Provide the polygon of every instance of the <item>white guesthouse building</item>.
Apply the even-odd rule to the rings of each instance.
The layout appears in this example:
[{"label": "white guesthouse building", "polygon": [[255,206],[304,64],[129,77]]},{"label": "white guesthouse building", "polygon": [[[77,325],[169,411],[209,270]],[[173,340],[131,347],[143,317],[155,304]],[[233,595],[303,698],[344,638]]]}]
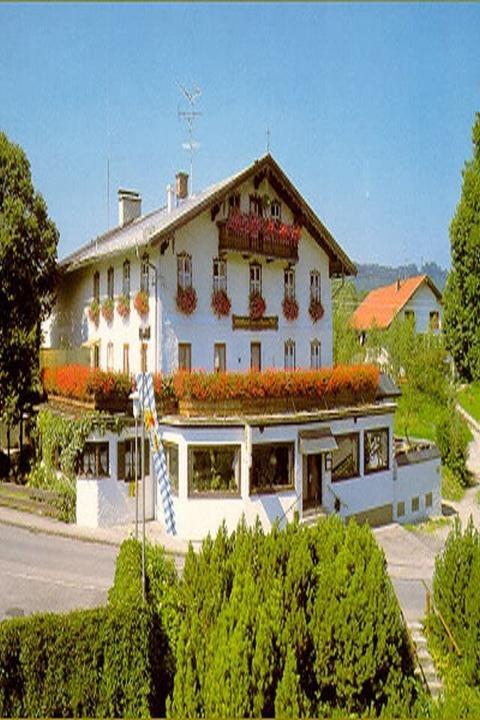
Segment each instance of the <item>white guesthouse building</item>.
[{"label": "white guesthouse building", "polygon": [[[271,156],[266,155],[238,174],[192,197],[188,193],[188,176],[179,172],[175,190],[168,186],[166,208],[142,216],[140,195],[130,191],[119,191],[119,226],[79,249],[60,263],[61,274],[55,312],[48,326],[47,344],[53,348],[89,347],[91,366],[133,373],[144,370],[169,374],[177,370],[236,371],[271,368],[319,368],[332,365],[331,277],[355,274],[356,268]],[[196,540],[216,531],[223,519],[232,530],[243,514],[250,523],[258,516],[266,529],[277,519],[291,519],[297,511],[301,520],[327,511],[369,520],[372,524],[416,519],[440,511],[439,458],[434,447],[410,454],[395,452],[393,433],[396,389],[383,377],[375,400],[360,405],[311,411],[230,415],[218,410],[199,417],[187,417],[178,413],[162,417],[160,426],[173,492],[178,534]],[[77,523],[85,525],[106,525],[132,521],[136,501],[129,492],[135,464],[133,420],[119,435],[109,431],[102,437],[92,436],[86,446],[77,483]],[[162,504],[149,470],[146,481],[146,514],[163,522]],[[213,311],[212,296],[223,303],[223,315]]]}]

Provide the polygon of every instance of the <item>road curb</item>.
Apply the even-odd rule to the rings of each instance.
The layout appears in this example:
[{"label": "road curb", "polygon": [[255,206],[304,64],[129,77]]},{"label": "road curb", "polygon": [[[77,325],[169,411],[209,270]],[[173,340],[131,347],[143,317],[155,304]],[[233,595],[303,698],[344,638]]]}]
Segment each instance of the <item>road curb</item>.
[{"label": "road curb", "polygon": [[480,425],[458,402],[455,407],[458,411],[464,418],[473,428],[476,432],[480,434]]}]

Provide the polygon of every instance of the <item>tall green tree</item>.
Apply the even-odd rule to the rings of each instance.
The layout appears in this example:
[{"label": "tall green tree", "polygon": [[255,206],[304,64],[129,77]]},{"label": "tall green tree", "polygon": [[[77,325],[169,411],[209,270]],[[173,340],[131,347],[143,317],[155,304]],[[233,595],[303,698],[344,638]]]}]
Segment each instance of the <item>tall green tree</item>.
[{"label": "tall green tree", "polygon": [[451,353],[460,376],[467,381],[480,380],[480,196],[480,113],[477,113],[472,133],[473,147],[473,158],[465,164],[461,197],[450,227],[452,269],[448,277],[444,298],[444,319],[443,323],[447,346]]},{"label": "tall green tree", "polygon": [[41,339],[41,323],[47,316],[53,304],[57,245],[59,236],[55,225],[49,218],[45,201],[33,186],[29,162],[22,148],[10,142],[4,133],[0,131],[0,418],[9,423],[17,420],[30,399],[38,374],[38,356]]}]

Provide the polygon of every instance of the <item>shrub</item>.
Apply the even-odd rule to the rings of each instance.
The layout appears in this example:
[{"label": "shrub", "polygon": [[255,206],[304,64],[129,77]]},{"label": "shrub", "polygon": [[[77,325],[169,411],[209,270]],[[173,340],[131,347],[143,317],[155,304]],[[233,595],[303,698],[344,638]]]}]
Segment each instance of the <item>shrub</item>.
[{"label": "shrub", "polygon": [[26,618],[7,620],[0,622],[0,715],[23,717],[115,717],[128,716],[146,717],[152,712],[161,711],[164,704],[162,697],[154,694],[150,676],[152,657],[150,642],[152,627],[152,617],[148,610],[138,607],[134,612],[125,608],[75,611],[67,615],[39,614]]},{"label": "shrub", "polygon": [[468,447],[471,436],[468,426],[455,408],[450,408],[450,410],[443,412],[436,426],[436,442],[439,448],[442,458],[442,462],[458,479],[465,488],[468,485],[470,476],[466,464],[468,453]]},{"label": "shrub", "polygon": [[285,531],[274,530],[266,536],[259,525],[248,530],[243,522],[230,537],[223,527],[214,540],[207,538],[197,556],[191,549],[187,555],[180,592],[181,623],[177,651],[177,668],[170,714],[177,717],[211,716],[216,717],[289,717],[325,715],[336,711],[343,713],[378,713],[394,698],[402,697],[406,709],[410,711],[419,692],[414,676],[406,633],[392,586],[386,573],[384,557],[368,528],[351,523],[346,528],[338,518],[332,517],[309,529],[290,524]]}]

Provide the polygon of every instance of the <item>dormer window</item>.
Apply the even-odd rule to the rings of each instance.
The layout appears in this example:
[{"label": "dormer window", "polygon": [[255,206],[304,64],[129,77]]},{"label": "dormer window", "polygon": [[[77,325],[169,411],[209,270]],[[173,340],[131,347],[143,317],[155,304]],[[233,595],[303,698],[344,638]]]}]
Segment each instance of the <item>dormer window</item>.
[{"label": "dormer window", "polygon": [[149,295],[149,256],[146,252],[142,257],[141,263],[141,267],[140,288]]},{"label": "dormer window", "polygon": [[320,273],[315,270],[310,273],[310,299],[316,302],[321,302],[321,292]]},{"label": "dormer window", "polygon": [[277,200],[273,200],[270,206],[270,210],[271,218],[276,221],[281,221],[281,203]]},{"label": "dormer window", "polygon": [[126,297],[130,297],[130,262],[126,259],[123,264],[122,288],[122,294]]},{"label": "dormer window", "polygon": [[184,290],[188,288],[192,287],[192,260],[191,255],[184,253],[181,254],[177,255],[177,283],[178,289]]},{"label": "dormer window", "polygon": [[284,297],[293,300],[295,299],[295,272],[294,268],[287,268],[284,272]]},{"label": "dormer window", "polygon": [[227,264],[225,260],[216,257],[213,261],[213,292],[227,291]]},{"label": "dormer window", "polygon": [[114,298],[114,271],[113,267],[109,267],[107,273],[107,294],[109,299],[113,300]]},{"label": "dormer window", "polygon": [[95,271],[94,275],[93,276],[93,300],[97,302],[98,303],[100,299],[100,276],[98,271]]}]

